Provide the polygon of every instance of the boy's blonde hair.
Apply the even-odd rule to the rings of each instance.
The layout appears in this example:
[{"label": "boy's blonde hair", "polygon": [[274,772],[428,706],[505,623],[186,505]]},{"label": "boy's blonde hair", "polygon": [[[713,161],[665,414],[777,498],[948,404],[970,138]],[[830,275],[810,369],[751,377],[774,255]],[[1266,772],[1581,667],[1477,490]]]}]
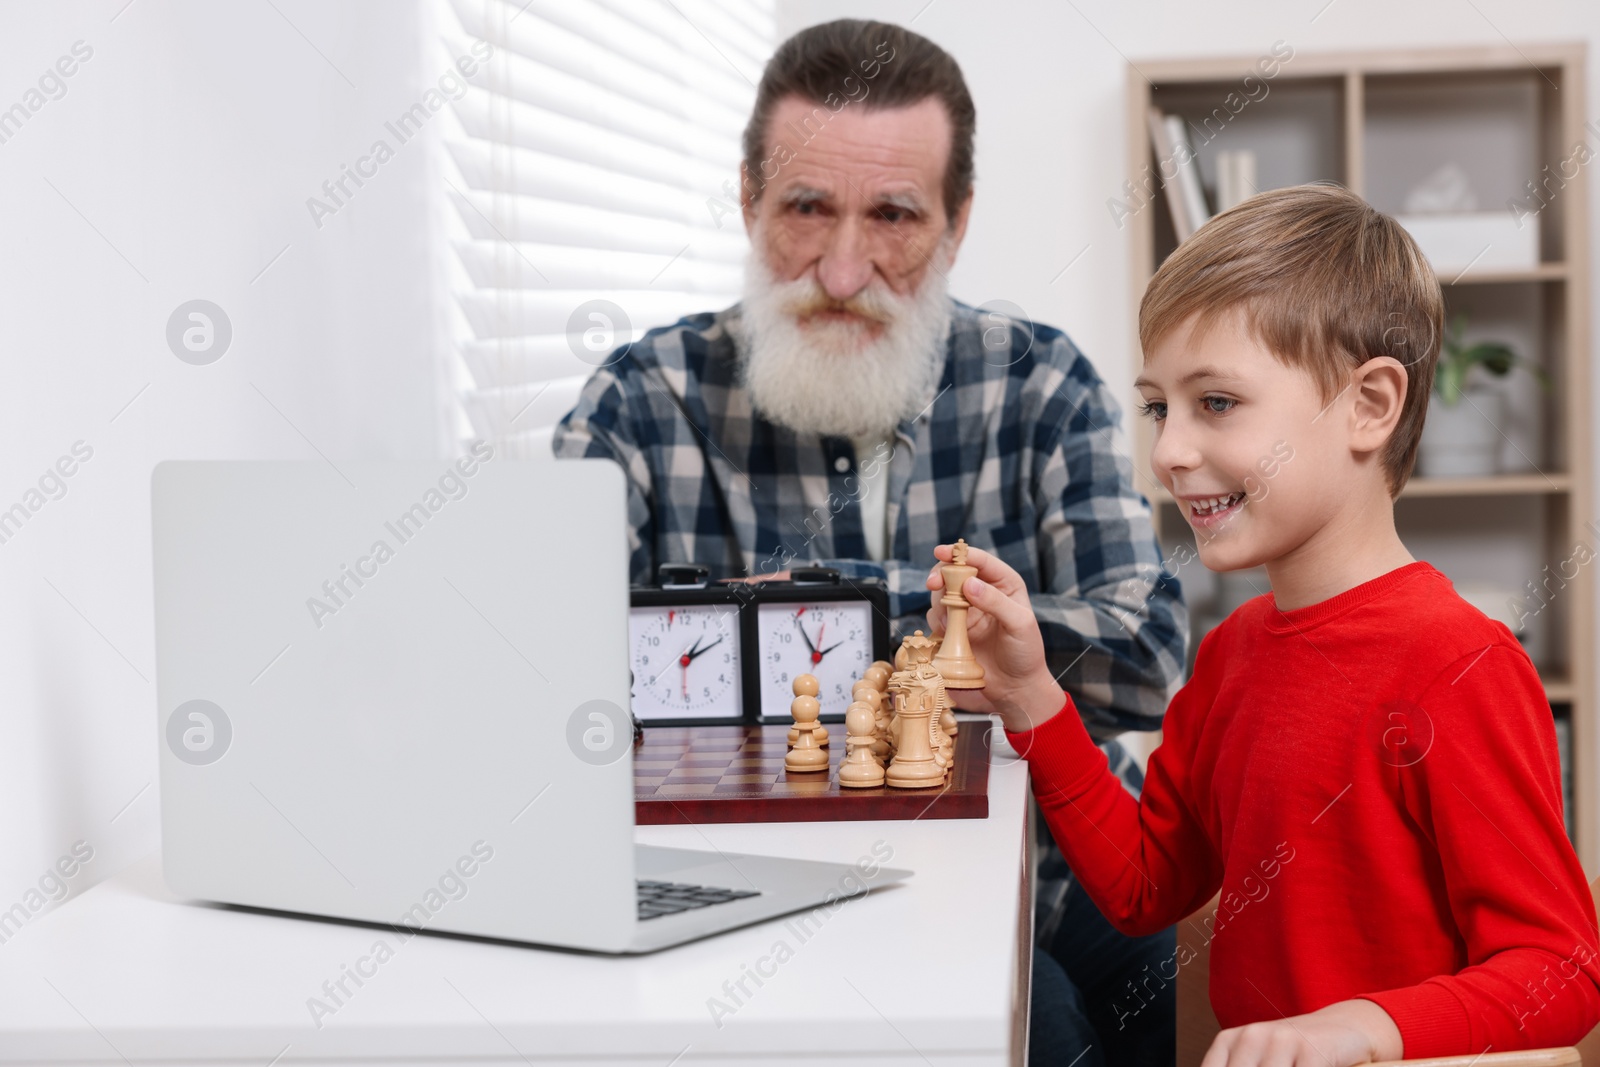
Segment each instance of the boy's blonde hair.
[{"label": "boy's blonde hair", "polygon": [[1381,458],[1391,496],[1397,496],[1412,472],[1425,417],[1443,328],[1443,297],[1434,272],[1405,228],[1349,191],[1325,183],[1284,188],[1256,195],[1209,221],[1167,258],[1148,285],[1139,310],[1139,339],[1144,352],[1196,314],[1196,331],[1204,332],[1224,313],[1240,308],[1249,333],[1285,364],[1308,371],[1328,403],[1346,386],[1350,370],[1376,356],[1392,356],[1407,367],[1408,387],[1399,422]]}]

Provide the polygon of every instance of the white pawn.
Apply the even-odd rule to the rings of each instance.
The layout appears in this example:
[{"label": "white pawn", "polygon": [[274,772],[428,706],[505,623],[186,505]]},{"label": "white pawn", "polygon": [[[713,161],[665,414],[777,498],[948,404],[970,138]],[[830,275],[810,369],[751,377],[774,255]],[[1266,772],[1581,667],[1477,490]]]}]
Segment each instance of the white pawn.
[{"label": "white pawn", "polygon": [[[828,753],[820,746],[814,734],[818,728],[817,719],[820,712],[820,703],[813,694],[800,693],[801,679],[797,678],[795,684],[797,695],[791,705],[791,712],[796,724],[797,740],[785,756],[785,770],[792,772],[826,772],[829,765]],[[812,688],[815,693],[815,679],[812,678]],[[808,674],[800,678],[810,678]]]},{"label": "white pawn", "polygon": [[872,685],[872,678],[857,683],[853,691],[853,701],[866,703],[874,713],[875,724],[873,752],[875,758],[882,762],[886,761],[890,754],[889,740],[890,710],[886,694]]},{"label": "white pawn", "polygon": [[851,703],[846,713],[847,755],[839,771],[839,783],[841,787],[862,788],[883,786],[885,779],[884,768],[873,755],[875,720],[873,709],[865,702]]},{"label": "white pawn", "polygon": [[[792,684],[792,690],[796,697],[802,696],[817,697],[820,690],[818,680],[812,674],[801,674],[796,676]],[[820,722],[815,725],[814,736],[818,746],[826,748],[829,743],[829,732]],[[787,735],[788,744],[792,747],[798,743],[799,731],[797,727],[791,727]]]},{"label": "white pawn", "polygon": [[885,695],[866,681],[858,681],[852,691],[851,702],[865,702],[873,709],[875,716],[885,707],[886,701]]}]

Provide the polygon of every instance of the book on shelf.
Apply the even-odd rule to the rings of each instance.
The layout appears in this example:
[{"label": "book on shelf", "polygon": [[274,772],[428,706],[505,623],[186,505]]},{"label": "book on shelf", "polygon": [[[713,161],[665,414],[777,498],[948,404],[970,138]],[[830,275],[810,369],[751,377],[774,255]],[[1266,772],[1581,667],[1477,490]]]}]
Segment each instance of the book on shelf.
[{"label": "book on shelf", "polygon": [[1153,150],[1156,156],[1156,170],[1162,180],[1177,239],[1181,243],[1210,218],[1202,184],[1198,160],[1189,137],[1185,120],[1180,115],[1166,115],[1153,106],[1149,111],[1148,121]]},{"label": "book on shelf", "polygon": [[1216,206],[1219,213],[1228,210],[1257,192],[1257,158],[1255,152],[1248,150],[1220,150],[1215,154],[1217,171],[1216,194]]}]

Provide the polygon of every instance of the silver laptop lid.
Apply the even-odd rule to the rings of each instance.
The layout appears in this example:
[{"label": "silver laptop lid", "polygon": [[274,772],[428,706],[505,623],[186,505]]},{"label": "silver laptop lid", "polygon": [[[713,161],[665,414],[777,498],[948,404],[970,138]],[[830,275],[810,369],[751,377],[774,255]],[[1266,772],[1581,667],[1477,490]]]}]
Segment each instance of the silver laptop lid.
[{"label": "silver laptop lid", "polygon": [[472,456],[451,463],[327,463],[171,462],[157,466],[152,481],[161,804],[166,878],[175,892],[202,899],[416,927],[603,949],[621,949],[632,939],[635,920],[625,489],[621,471],[605,460],[526,464],[492,459],[482,443]]}]

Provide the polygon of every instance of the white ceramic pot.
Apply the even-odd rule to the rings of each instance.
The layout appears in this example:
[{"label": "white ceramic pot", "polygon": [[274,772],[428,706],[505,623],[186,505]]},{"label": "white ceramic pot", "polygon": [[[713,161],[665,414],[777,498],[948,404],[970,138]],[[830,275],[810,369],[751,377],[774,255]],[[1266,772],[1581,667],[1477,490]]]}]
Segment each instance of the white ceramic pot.
[{"label": "white ceramic pot", "polygon": [[1499,428],[1506,420],[1506,398],[1498,390],[1479,388],[1467,390],[1458,404],[1452,407],[1444,404],[1437,394],[1432,395],[1418,456],[1418,474],[1424,477],[1481,477],[1499,473],[1503,437]]}]

